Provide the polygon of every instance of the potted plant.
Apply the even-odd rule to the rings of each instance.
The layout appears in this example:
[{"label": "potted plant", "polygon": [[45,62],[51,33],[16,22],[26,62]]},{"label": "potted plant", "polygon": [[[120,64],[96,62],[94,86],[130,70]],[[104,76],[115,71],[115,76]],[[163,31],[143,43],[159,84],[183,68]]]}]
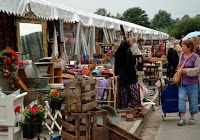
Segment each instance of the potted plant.
[{"label": "potted plant", "polygon": [[10,48],[7,48],[1,51],[0,52],[0,85],[3,91],[4,90],[8,90],[13,89],[15,84],[18,79],[17,76],[18,78],[18,70],[19,66],[21,66],[23,65],[23,61],[19,61],[18,59],[18,55],[14,50]]},{"label": "potted plant", "polygon": [[60,110],[63,100],[64,102],[65,94],[62,93],[57,91],[54,91],[49,94],[50,102],[50,108],[56,110]]},{"label": "potted plant", "polygon": [[37,134],[42,132],[42,122],[45,121],[45,109],[40,105],[35,105],[32,107],[26,107],[24,111],[23,110],[23,114],[25,118],[23,122],[21,122],[21,125],[23,129],[23,138],[31,139],[37,136]]}]

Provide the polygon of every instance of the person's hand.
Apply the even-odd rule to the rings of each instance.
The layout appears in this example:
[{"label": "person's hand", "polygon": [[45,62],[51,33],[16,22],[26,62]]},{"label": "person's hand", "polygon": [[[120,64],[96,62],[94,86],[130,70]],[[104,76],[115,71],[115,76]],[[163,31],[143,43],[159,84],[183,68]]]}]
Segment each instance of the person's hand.
[{"label": "person's hand", "polygon": [[186,74],[186,69],[182,69],[182,74]]}]

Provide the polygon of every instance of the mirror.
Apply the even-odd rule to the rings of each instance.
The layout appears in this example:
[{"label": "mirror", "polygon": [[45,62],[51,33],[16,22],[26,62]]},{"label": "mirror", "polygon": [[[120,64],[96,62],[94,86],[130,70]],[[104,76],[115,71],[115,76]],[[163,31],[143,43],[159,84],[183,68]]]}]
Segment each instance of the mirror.
[{"label": "mirror", "polygon": [[24,55],[28,59],[32,59],[34,63],[35,62],[40,61],[38,60],[44,57],[44,49],[42,39],[43,41],[42,30],[42,26],[41,24],[23,23],[19,23],[20,37],[21,49]]},{"label": "mirror", "polygon": [[35,20],[31,20],[20,18],[18,19],[17,20],[17,27],[16,25],[17,31],[17,36],[18,48],[18,52],[22,52],[23,56],[23,58],[33,60],[33,62],[38,62],[39,60],[40,59],[46,56],[47,52],[46,35],[46,23],[45,21]]}]

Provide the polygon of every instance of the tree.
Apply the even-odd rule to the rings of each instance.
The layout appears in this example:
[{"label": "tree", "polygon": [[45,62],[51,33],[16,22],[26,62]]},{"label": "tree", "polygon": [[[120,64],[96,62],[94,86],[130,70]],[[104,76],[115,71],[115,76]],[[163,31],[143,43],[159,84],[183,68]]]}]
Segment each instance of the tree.
[{"label": "tree", "polygon": [[173,20],[172,22],[171,14],[164,10],[158,10],[160,11],[156,14],[155,15],[153,19],[152,20],[152,25],[154,29],[163,29],[161,30],[169,28],[172,24]]},{"label": "tree", "polygon": [[96,10],[97,11],[93,13],[103,16],[105,16],[115,18],[115,16],[113,16],[109,11],[109,14],[105,8],[100,8]]},{"label": "tree", "polygon": [[178,22],[180,22],[180,20],[181,19],[177,18],[173,21],[177,23]]},{"label": "tree", "polygon": [[123,18],[121,14],[117,13],[115,17],[117,19],[122,20]]},{"label": "tree", "polygon": [[126,10],[123,14],[123,20],[133,23],[138,24],[142,26],[150,27],[148,26],[150,25],[149,20],[148,15],[147,15],[145,10],[143,10],[139,7],[132,7],[134,8],[130,8]]},{"label": "tree", "polygon": [[96,10],[95,14],[97,14],[103,16],[107,16],[107,10],[104,8],[100,8]]},{"label": "tree", "polygon": [[185,20],[190,18],[191,17],[187,14],[183,16],[181,20]]},{"label": "tree", "polygon": [[200,18],[200,14],[198,14],[194,17],[199,18]]},{"label": "tree", "polygon": [[170,35],[176,38],[181,38],[182,33],[184,35],[186,35],[191,32],[195,31],[199,31],[200,29],[200,18],[188,18],[190,19],[186,19],[179,22],[175,24],[173,28],[170,33]]}]

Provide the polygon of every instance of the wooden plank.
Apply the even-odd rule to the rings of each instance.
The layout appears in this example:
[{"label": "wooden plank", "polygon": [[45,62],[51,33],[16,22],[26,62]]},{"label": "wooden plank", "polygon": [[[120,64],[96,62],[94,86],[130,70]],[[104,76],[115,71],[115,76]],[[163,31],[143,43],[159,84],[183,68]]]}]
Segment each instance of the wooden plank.
[{"label": "wooden plank", "polygon": [[[62,127],[69,129],[72,131],[75,131],[76,125],[75,127],[75,123],[74,125],[72,121],[61,121]],[[80,125],[80,131],[85,131],[89,129],[86,129],[86,125],[82,123]]]},{"label": "wooden plank", "polygon": [[82,105],[82,112],[84,112],[94,109],[96,106],[97,108],[97,101],[96,100],[91,102],[90,102],[86,104]]},{"label": "wooden plank", "polygon": [[61,132],[61,137],[66,140],[76,140],[76,137],[73,135],[64,131]]},{"label": "wooden plank", "polygon": [[97,93],[96,90],[92,90],[94,91],[91,91],[81,94],[81,99],[83,100],[89,97],[96,96]]},{"label": "wooden plank", "polygon": [[66,121],[61,121],[62,127],[69,129],[72,131],[75,131],[75,126],[70,123],[69,123]]},{"label": "wooden plank", "polygon": [[86,140],[90,140],[90,129],[91,131],[90,126],[90,118],[89,114],[86,118]]},{"label": "wooden plank", "polygon": [[85,113],[70,113],[69,117],[76,118],[74,117],[79,116],[81,118],[86,118],[86,117],[91,115],[91,114],[87,112]]},{"label": "wooden plank", "polygon": [[80,136],[80,116],[78,114],[75,119],[75,123],[76,129],[75,127],[75,132],[77,139],[78,140]]},{"label": "wooden plank", "polygon": [[24,91],[28,91],[28,88],[27,87],[19,77],[17,75],[17,81],[20,86],[21,86]]},{"label": "wooden plank", "polygon": [[70,97],[70,87],[69,89],[70,84],[68,83],[66,83],[65,86],[65,95],[66,93],[65,100],[65,108],[67,111],[68,112],[72,111],[71,110]]},{"label": "wooden plank", "polygon": [[[81,105],[83,105],[81,104],[81,98],[79,96],[81,95],[81,87],[80,87],[80,84],[77,84],[77,86],[76,86],[76,95],[77,95],[77,99],[76,99],[76,110],[77,112],[82,112],[82,110],[81,110]],[[79,97],[79,98],[78,98]]]},{"label": "wooden plank", "polygon": [[95,84],[96,80],[94,79],[91,79],[87,80],[81,81],[81,87],[83,87],[87,85],[94,84]]}]

